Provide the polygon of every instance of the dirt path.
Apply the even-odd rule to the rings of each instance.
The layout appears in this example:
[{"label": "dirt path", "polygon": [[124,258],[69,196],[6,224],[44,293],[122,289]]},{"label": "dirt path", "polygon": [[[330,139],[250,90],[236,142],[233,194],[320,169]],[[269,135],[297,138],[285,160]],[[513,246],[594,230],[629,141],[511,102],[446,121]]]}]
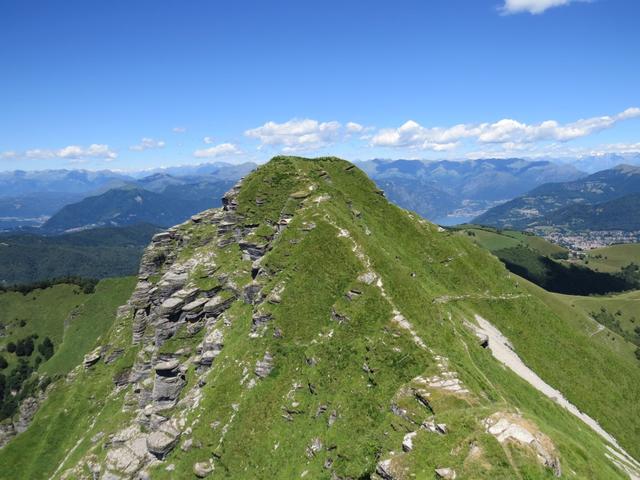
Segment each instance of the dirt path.
[{"label": "dirt path", "polygon": [[628,474],[631,480],[640,480],[640,464],[618,444],[615,438],[604,430],[593,418],[582,412],[565,398],[561,392],[544,382],[534,371],[527,367],[514,350],[506,337],[488,321],[476,314],[475,319],[477,323],[474,327],[478,333],[485,334],[489,339],[489,348],[496,359],[505,365],[535,388],[580,419],[605,440],[615,448],[607,447],[611,455],[606,456]]}]

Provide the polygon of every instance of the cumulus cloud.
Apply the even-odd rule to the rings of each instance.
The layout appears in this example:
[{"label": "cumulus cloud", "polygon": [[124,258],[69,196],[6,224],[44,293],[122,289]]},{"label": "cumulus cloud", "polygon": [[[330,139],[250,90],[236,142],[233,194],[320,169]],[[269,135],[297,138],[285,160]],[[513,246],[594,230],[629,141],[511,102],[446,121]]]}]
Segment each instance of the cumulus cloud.
[{"label": "cumulus cloud", "polygon": [[179,127],[175,127],[171,130],[175,133],[185,133],[187,131],[186,127],[182,127],[178,126]]},{"label": "cumulus cloud", "polygon": [[527,12],[533,14],[540,14],[549,9],[554,7],[565,6],[578,1],[586,1],[584,0],[505,0],[501,10],[504,14],[514,14]]},{"label": "cumulus cloud", "polygon": [[204,149],[200,149],[193,152],[193,155],[198,158],[214,158],[222,156],[228,156],[237,155],[242,153],[240,149],[236,145],[229,143],[223,143]]},{"label": "cumulus cloud", "polygon": [[165,147],[165,142],[162,140],[157,140],[150,138],[144,137],[146,138],[142,138],[140,143],[136,145],[129,147],[130,150],[135,151],[144,151],[150,149],[159,149]]},{"label": "cumulus cloud", "polygon": [[86,147],[77,145],[71,145],[58,149],[30,149],[24,152],[10,151],[3,152],[0,156],[1,159],[21,160],[22,159],[33,160],[58,159],[74,160],[75,161],[95,159],[101,159],[107,161],[111,161],[116,159],[118,154],[106,144],[92,144]]},{"label": "cumulus cloud", "polygon": [[283,151],[288,152],[300,151],[317,149],[330,145],[336,141],[341,137],[343,128],[338,121],[320,122],[310,119],[293,119],[283,123],[278,123],[271,121],[264,124],[263,126],[245,131],[245,135],[251,138],[258,139],[263,145],[282,147]]},{"label": "cumulus cloud", "polygon": [[203,138],[203,142],[206,144],[213,144],[214,142],[214,138],[210,136],[206,136]]},{"label": "cumulus cloud", "polygon": [[374,146],[416,148],[425,150],[444,151],[454,149],[460,141],[471,139],[481,144],[494,144],[525,145],[537,142],[566,142],[591,135],[600,131],[610,128],[619,122],[633,118],[640,117],[640,108],[630,108],[616,115],[595,117],[575,121],[570,123],[562,124],[554,120],[549,120],[536,124],[527,124],[511,119],[503,119],[493,123],[469,124],[461,124],[450,127],[424,127],[411,119],[396,129],[382,129],[373,136],[371,142]]}]

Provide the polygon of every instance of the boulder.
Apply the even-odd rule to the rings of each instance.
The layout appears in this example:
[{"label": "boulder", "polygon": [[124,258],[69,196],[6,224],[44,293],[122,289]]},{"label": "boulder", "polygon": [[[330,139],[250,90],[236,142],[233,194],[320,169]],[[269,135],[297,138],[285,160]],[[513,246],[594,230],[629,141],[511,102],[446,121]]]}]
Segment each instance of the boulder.
[{"label": "boulder", "polygon": [[323,444],[320,438],[317,437],[313,439],[309,445],[306,450],[306,455],[308,458],[312,458],[315,456],[322,450]]},{"label": "boulder", "polygon": [[376,473],[384,480],[396,480],[396,477],[392,474],[391,465],[391,461],[389,458],[378,463],[376,467]]},{"label": "boulder", "polygon": [[368,285],[372,284],[376,281],[377,277],[375,273],[370,271],[363,274],[362,274],[358,277],[358,281],[359,281]]},{"label": "boulder", "polygon": [[404,452],[408,452],[412,450],[413,448],[413,440],[414,438],[417,434],[417,432],[409,432],[404,436],[402,444],[402,448]]},{"label": "boulder", "polygon": [[422,423],[422,427],[429,431],[429,432],[438,434],[443,435],[447,433],[447,425],[443,423],[434,423],[436,422],[432,420],[430,421],[426,421]]},{"label": "boulder", "polygon": [[164,301],[160,306],[158,310],[158,314],[162,316],[171,315],[182,309],[185,302],[183,298],[176,296],[172,296]]},{"label": "boulder", "polygon": [[155,234],[152,238],[152,242],[154,243],[158,243],[162,242],[169,241],[172,237],[171,233],[164,231],[166,232],[162,232]]},{"label": "boulder", "polygon": [[83,361],[84,368],[88,368],[94,365],[101,359],[102,355],[102,347],[98,347],[91,352],[85,355]]},{"label": "boulder", "polygon": [[263,359],[256,362],[256,366],[254,371],[256,376],[260,378],[264,378],[269,375],[273,368],[273,358],[271,354],[267,351],[264,355]]},{"label": "boulder", "polygon": [[[133,451],[125,446],[124,446],[110,450],[107,454],[106,459],[107,466],[110,468],[126,474],[131,475],[139,469],[141,465],[141,458],[135,455]],[[108,478],[106,473],[104,478]],[[112,477],[116,479],[121,477]]]},{"label": "boulder", "polygon": [[253,305],[260,302],[263,298],[263,295],[261,293],[262,285],[256,282],[250,282],[243,290],[242,297],[243,301],[247,304]]},{"label": "boulder", "polygon": [[217,316],[230,307],[235,300],[235,295],[225,299],[222,295],[217,295],[210,300],[205,304],[203,308],[204,312],[208,313],[212,316]]},{"label": "boulder", "polygon": [[208,462],[198,462],[194,464],[193,469],[194,474],[199,478],[204,478],[208,476],[213,470],[213,466]]},{"label": "boulder", "polygon": [[209,299],[205,297],[206,298],[199,298],[192,301],[188,303],[182,307],[182,311],[190,313],[195,312],[202,309],[202,308],[209,300]]},{"label": "boulder", "polygon": [[177,359],[172,359],[160,362],[155,365],[154,369],[159,373],[167,373],[175,371],[179,367],[180,363]]},{"label": "boulder", "polygon": [[165,377],[158,375],[156,375],[152,393],[152,398],[156,406],[160,408],[170,408],[174,406],[178,399],[180,393],[186,382],[184,376],[180,375],[173,377]]},{"label": "boulder", "polygon": [[179,437],[178,433],[167,431],[157,431],[150,434],[146,439],[146,443],[148,451],[158,458],[161,459],[165,458],[168,453],[175,447]]},{"label": "boulder", "polygon": [[455,471],[451,468],[439,468],[434,470],[437,478],[442,479],[448,480],[452,480],[456,479],[457,475]]},{"label": "boulder", "polygon": [[242,240],[239,244],[241,250],[249,256],[250,260],[254,261],[264,256],[266,252],[268,247],[268,243],[261,244],[243,241]]}]

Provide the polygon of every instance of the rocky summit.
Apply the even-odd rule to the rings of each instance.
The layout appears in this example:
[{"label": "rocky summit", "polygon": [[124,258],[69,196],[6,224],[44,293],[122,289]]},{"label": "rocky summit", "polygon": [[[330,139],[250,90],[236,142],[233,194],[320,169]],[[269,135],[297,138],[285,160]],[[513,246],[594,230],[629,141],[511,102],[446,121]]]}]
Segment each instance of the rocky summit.
[{"label": "rocky summit", "polygon": [[612,354],[590,347],[588,333],[564,321],[522,281],[510,275],[498,260],[470,242],[389,203],[382,192],[354,165],[336,158],[277,157],[247,176],[224,196],[222,208],[205,211],[155,236],[143,255],[136,288],[108,331],[72,372],[48,386],[32,421],[0,451],[0,479],[178,479],[201,478],[260,479],[429,479],[640,478],[639,418],[637,373]]}]

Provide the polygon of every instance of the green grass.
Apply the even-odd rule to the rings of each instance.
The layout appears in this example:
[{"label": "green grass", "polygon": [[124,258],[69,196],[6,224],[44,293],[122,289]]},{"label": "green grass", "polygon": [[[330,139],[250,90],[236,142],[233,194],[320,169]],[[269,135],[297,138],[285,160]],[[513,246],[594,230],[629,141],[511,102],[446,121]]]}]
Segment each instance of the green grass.
[{"label": "green grass", "polygon": [[106,332],[112,325],[116,309],[127,301],[135,285],[135,276],[116,279],[104,279],[97,285],[96,290],[74,313],[73,318],[66,326],[61,344],[51,359],[42,365],[41,372],[51,375],[64,374],[69,371],[81,362],[84,355],[93,347],[95,340]]},{"label": "green grass", "polygon": [[[0,321],[5,327],[5,336],[0,339],[0,348],[3,352],[2,354],[11,366],[17,362],[16,356],[5,351],[8,343],[17,341],[34,334],[39,335],[36,344],[40,344],[47,335],[53,342],[56,349],[62,343],[65,327],[65,322],[73,310],[78,308],[91,297],[83,293],[80,288],[74,285],[57,285],[43,290],[35,290],[25,295],[15,292],[0,293]],[[28,360],[34,361],[37,355],[37,349]],[[20,322],[24,320],[24,327]]]},{"label": "green grass", "polygon": [[[437,421],[447,423],[450,433],[441,437],[419,432],[413,452],[394,456],[394,465],[407,468],[417,478],[432,478],[434,467],[454,467],[462,479],[552,478],[529,450],[502,446],[483,430],[482,420],[496,411],[518,411],[552,439],[565,471],[580,479],[625,477],[605,458],[603,442],[589,428],[499,364],[463,324],[477,313],[491,321],[510,338],[527,365],[613,434],[633,453],[639,456],[640,414],[640,369],[626,354],[604,346],[588,334],[593,324],[585,315],[579,316],[564,301],[510,274],[495,257],[459,233],[439,232],[437,227],[387,202],[361,171],[338,159],[307,160],[280,156],[248,176],[241,191],[238,210],[247,216],[247,223],[273,226],[282,213],[295,215],[287,228],[278,237],[261,264],[267,275],[257,277],[265,292],[284,286],[279,304],[264,303],[258,308],[273,315],[262,336],[250,337],[253,307],[238,300],[225,314],[223,350],[210,371],[198,406],[185,415],[193,443],[191,450],[173,449],[166,462],[150,470],[153,479],[190,478],[194,463],[215,458],[217,478],[331,478],[332,472],[339,477],[369,478],[378,461],[399,452],[403,436],[417,425],[392,413],[391,404],[399,405],[418,423],[432,415],[413,398],[414,377],[437,375],[439,366],[430,351],[417,347],[411,335],[391,320],[397,307],[432,351],[444,356],[471,393],[461,397],[431,388],[431,402]],[[73,444],[79,442],[60,472],[93,454],[98,462],[105,456],[107,435],[127,425],[133,413],[122,413],[123,393],[112,394],[111,377],[132,363],[139,348],[130,346],[131,318],[126,318],[97,342],[127,348],[127,355],[114,364],[79,373],[76,382],[59,382],[30,429],[0,452],[0,463],[10,466],[0,472],[0,478],[50,478]],[[216,275],[229,275],[238,289],[251,281],[251,261],[244,261],[236,244],[220,250],[213,243],[185,246],[189,256],[215,249]],[[268,350],[274,357],[274,370],[250,390],[243,379]],[[201,337],[188,337],[182,331],[162,349],[195,346]],[[380,288],[357,280],[370,267],[382,277],[386,298]],[[315,437],[321,440],[324,448],[313,457],[305,451]],[[478,461],[467,458],[472,441],[483,453]],[[349,302],[344,296],[352,288],[362,293]],[[202,270],[194,271],[193,281],[206,281]],[[106,435],[93,445],[89,439],[100,431]],[[333,310],[347,318],[340,323],[332,319]],[[327,424],[332,411],[338,416],[332,427]],[[167,463],[176,466],[173,472],[165,470]]]},{"label": "green grass", "polygon": [[561,246],[548,241],[541,237],[523,232],[512,230],[500,230],[489,227],[469,225],[454,229],[457,232],[462,235],[466,235],[476,243],[486,249],[494,252],[503,249],[517,247],[525,247],[543,256],[554,257],[567,255],[568,250]]},{"label": "green grass", "polygon": [[618,272],[624,267],[632,263],[640,264],[640,244],[619,244],[588,251],[584,259],[577,261],[579,263],[597,271],[608,272]]}]

